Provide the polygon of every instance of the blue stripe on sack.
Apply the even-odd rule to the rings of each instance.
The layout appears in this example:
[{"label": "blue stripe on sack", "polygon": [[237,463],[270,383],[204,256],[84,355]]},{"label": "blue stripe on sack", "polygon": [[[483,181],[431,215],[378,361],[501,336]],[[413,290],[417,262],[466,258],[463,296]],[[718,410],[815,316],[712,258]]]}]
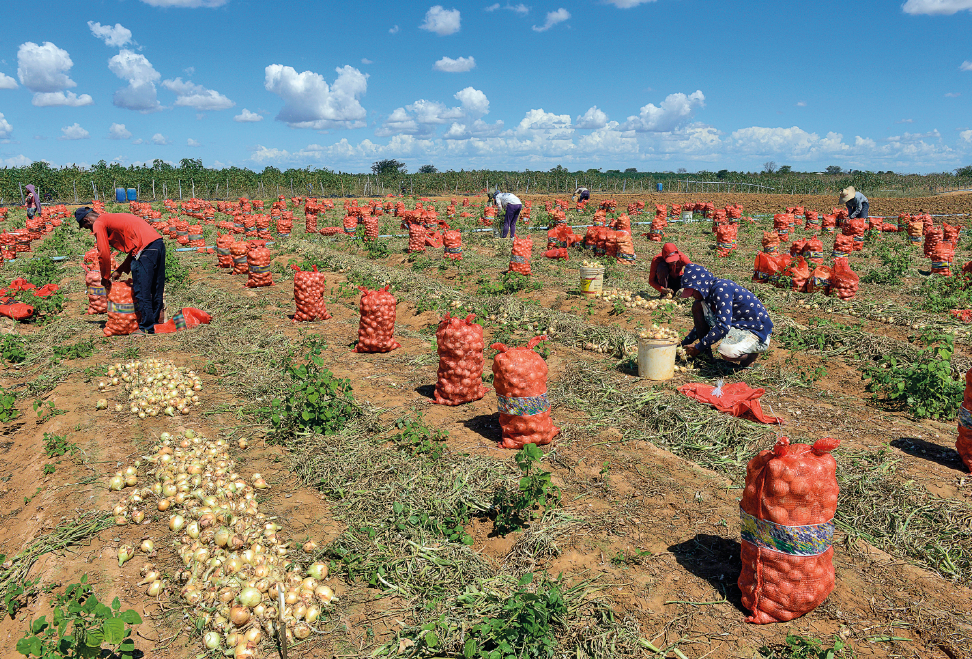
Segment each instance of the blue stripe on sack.
[{"label": "blue stripe on sack", "polygon": [[549,411],[550,407],[549,401],[546,393],[538,396],[517,398],[511,397],[497,396],[498,402],[498,412],[514,416],[531,416],[543,413]]},{"label": "blue stripe on sack", "polygon": [[972,430],[972,413],[963,406],[960,406],[958,413],[958,425],[959,427]]},{"label": "blue stripe on sack", "polygon": [[445,247],[444,252],[448,254],[462,254],[462,248],[460,247]]},{"label": "blue stripe on sack", "polygon": [[184,315],[181,312],[172,317],[177,330],[183,330],[187,327]]},{"label": "blue stripe on sack", "polygon": [[832,546],[835,525],[832,520],[821,524],[789,527],[760,519],[748,514],[740,507],[741,529],[741,539],[755,546],[794,556],[816,556],[824,553]]},{"label": "blue stripe on sack", "polygon": [[516,255],[511,255],[510,259],[510,263],[515,263],[524,264],[527,262],[525,258],[525,257],[520,256]]},{"label": "blue stripe on sack", "polygon": [[87,287],[87,295],[99,296],[104,297],[106,294],[106,289],[103,287]]},{"label": "blue stripe on sack", "polygon": [[128,304],[121,304],[113,302],[109,300],[107,304],[107,313],[131,314],[135,314],[135,307],[134,303]]},{"label": "blue stripe on sack", "polygon": [[249,265],[249,273],[260,274],[268,273],[270,269],[270,265],[265,266]]}]

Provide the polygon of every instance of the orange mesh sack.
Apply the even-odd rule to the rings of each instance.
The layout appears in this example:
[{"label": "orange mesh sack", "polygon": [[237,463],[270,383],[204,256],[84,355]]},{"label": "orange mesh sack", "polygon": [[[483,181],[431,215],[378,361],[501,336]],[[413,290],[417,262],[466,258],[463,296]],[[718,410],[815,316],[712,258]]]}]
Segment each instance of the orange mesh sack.
[{"label": "orange mesh sack", "polygon": [[106,289],[103,285],[100,270],[96,267],[91,269],[85,270],[85,281],[89,305],[86,314],[102,314],[107,312],[108,308],[108,302]]},{"label": "orange mesh sack", "polygon": [[493,361],[494,386],[498,399],[499,419],[502,430],[501,448],[518,449],[529,443],[544,445],[550,443],[559,431],[552,423],[547,395],[547,379],[548,369],[546,363],[533,349],[540,342],[546,340],[546,335],[533,338],[525,347],[509,348],[501,343],[492,344],[492,348],[499,351]]},{"label": "orange mesh sack", "polygon": [[629,231],[618,231],[616,236],[617,254],[617,262],[621,264],[632,264],[636,259],[632,237]]},{"label": "orange mesh sack", "polygon": [[831,283],[829,293],[845,300],[853,299],[859,287],[859,277],[849,266],[848,259],[844,258],[837,258],[834,263],[834,267],[831,276]]},{"label": "orange mesh sack", "polygon": [[296,311],[292,322],[303,322],[319,320],[327,320],[331,317],[327,310],[323,297],[325,286],[325,275],[317,271],[317,265],[310,271],[303,271],[298,267],[294,266],[295,271],[294,280],[294,295]]},{"label": "orange mesh sack", "polygon": [[417,223],[410,223],[408,226],[408,232],[409,236],[408,243],[408,253],[423,252],[425,251],[426,228],[422,225]]},{"label": "orange mesh sack", "polygon": [[785,277],[781,277],[777,286],[785,288],[789,285],[793,291],[802,292],[806,292],[811,274],[810,266],[801,254],[797,259],[785,272]]},{"label": "orange mesh sack", "polygon": [[233,257],[230,248],[236,242],[232,233],[224,235],[217,235],[216,244],[217,264],[219,268],[233,268]]},{"label": "orange mesh sack", "polygon": [[509,271],[519,273],[523,275],[531,275],[530,259],[532,251],[532,239],[528,238],[514,238],[509,265]]},{"label": "orange mesh sack", "polygon": [[388,291],[387,287],[371,291],[365,287],[358,287],[362,292],[360,304],[360,316],[358,340],[354,352],[365,353],[383,353],[402,347],[394,338],[397,299]]},{"label": "orange mesh sack", "polygon": [[972,412],[969,411],[972,409],[972,369],[969,369],[966,374],[966,384],[963,402],[958,411],[958,436],[956,442],[956,449],[965,465],[972,472]]},{"label": "orange mesh sack", "polygon": [[271,286],[273,285],[272,276],[270,269],[272,258],[272,251],[264,247],[255,247],[247,252],[246,256],[248,271],[248,278],[246,286],[250,288]]},{"label": "orange mesh sack", "polygon": [[482,327],[472,322],[475,316],[470,313],[464,320],[446,313],[440,322],[436,333],[439,362],[434,398],[434,403],[453,406],[481,399],[485,396],[488,390],[482,381],[484,365],[484,350],[485,346]]},{"label": "orange mesh sack", "polygon": [[827,437],[812,444],[792,444],[783,436],[772,450],[764,450],[748,463],[745,488],[740,506],[741,524],[741,554],[742,570],[738,580],[743,605],[753,613],[746,622],[761,624],[789,621],[812,611],[828,597],[835,585],[832,542],[839,489],[836,479],[836,462],[830,454],[840,443]]},{"label": "orange mesh sack", "polygon": [[775,254],[779,252],[780,238],[779,233],[775,232],[764,232],[763,235],[762,242],[763,252],[769,254]]},{"label": "orange mesh sack", "polygon": [[444,258],[450,259],[456,261],[462,260],[462,238],[459,230],[448,230],[443,232]]},{"label": "orange mesh sack", "polygon": [[104,336],[128,335],[138,330],[138,322],[132,292],[132,280],[112,282],[107,294],[107,308],[108,320],[103,330]]},{"label": "orange mesh sack", "polygon": [[823,244],[817,236],[814,236],[808,240],[803,252],[803,256],[811,263],[815,265],[820,265],[823,260]]},{"label": "orange mesh sack", "polygon": [[248,270],[247,259],[247,255],[248,247],[246,242],[241,241],[230,244],[230,251],[233,267],[232,274],[237,275],[247,274]]}]

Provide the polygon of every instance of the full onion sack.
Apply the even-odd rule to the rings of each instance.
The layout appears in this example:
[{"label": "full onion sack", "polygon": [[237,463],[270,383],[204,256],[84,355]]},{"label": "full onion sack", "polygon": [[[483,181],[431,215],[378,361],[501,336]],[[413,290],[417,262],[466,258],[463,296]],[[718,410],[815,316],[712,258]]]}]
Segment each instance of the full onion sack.
[{"label": "full onion sack", "polygon": [[532,247],[533,243],[531,238],[514,238],[509,265],[509,271],[518,273],[524,275],[531,275],[530,257],[532,252]]},{"label": "full onion sack", "polygon": [[549,444],[560,429],[554,426],[550,417],[550,407],[547,395],[547,364],[532,348],[548,337],[543,335],[531,339],[527,346],[510,348],[501,343],[494,343],[491,347],[499,352],[493,360],[494,387],[498,398],[499,420],[502,430],[501,448],[518,449],[529,443],[540,445]]},{"label": "full onion sack", "polygon": [[273,285],[272,276],[270,269],[272,258],[272,252],[265,247],[254,247],[248,251],[246,256],[248,271],[248,279],[245,286],[250,288],[271,286]]},{"label": "full onion sack", "polygon": [[317,265],[310,271],[302,271],[298,266],[293,266],[295,270],[294,281],[294,296],[296,310],[292,322],[304,322],[330,319],[331,315],[327,311],[323,297],[325,288],[325,275],[317,271]]},{"label": "full onion sack", "polygon": [[956,442],[956,449],[965,465],[972,472],[972,410],[972,375],[972,369],[969,369],[965,375],[966,385],[962,404],[958,411],[958,436]]},{"label": "full onion sack", "polygon": [[88,308],[85,314],[102,314],[107,312],[108,306],[107,292],[103,285],[99,267],[90,268],[85,270],[85,276],[86,290],[88,298]]},{"label": "full onion sack", "polygon": [[443,232],[444,254],[444,258],[456,261],[462,260],[462,238],[459,230],[448,230]]},{"label": "full onion sack", "polygon": [[112,282],[107,294],[107,308],[108,320],[103,330],[105,336],[129,335],[139,329],[132,291],[132,280]]},{"label": "full onion sack", "polygon": [[740,507],[741,523],[741,554],[742,570],[738,580],[743,605],[753,613],[745,621],[758,624],[789,621],[812,611],[828,597],[835,585],[832,542],[839,489],[836,479],[836,462],[830,454],[840,443],[831,437],[819,440],[812,445],[792,444],[783,436],[771,450],[764,450],[748,463],[745,487]]},{"label": "full onion sack", "polygon": [[397,299],[388,290],[388,286],[382,289],[370,290],[365,287],[359,287],[362,293],[360,304],[360,316],[358,340],[354,352],[365,353],[381,353],[388,352],[401,347],[394,337]]},{"label": "full onion sack", "polygon": [[446,313],[440,322],[436,333],[439,362],[434,398],[435,403],[444,405],[455,406],[483,398],[489,389],[482,382],[485,346],[482,326],[473,322],[475,315],[470,313],[464,320]]}]

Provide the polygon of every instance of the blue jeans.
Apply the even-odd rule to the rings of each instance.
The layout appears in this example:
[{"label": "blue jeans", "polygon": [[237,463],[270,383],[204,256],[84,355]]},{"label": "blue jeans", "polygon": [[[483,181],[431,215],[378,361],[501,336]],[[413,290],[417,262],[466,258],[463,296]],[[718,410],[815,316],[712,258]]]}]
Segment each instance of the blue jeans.
[{"label": "blue jeans", "polygon": [[522,205],[514,204],[508,204],[506,207],[506,213],[501,237],[506,239],[508,235],[511,239],[515,237],[516,223],[519,215],[522,209]]},{"label": "blue jeans", "polygon": [[139,328],[146,333],[154,334],[154,327],[163,308],[163,298],[165,278],[165,244],[161,238],[154,241],[144,248],[139,258],[131,261],[131,271],[133,282],[133,294],[136,312],[139,320]]}]

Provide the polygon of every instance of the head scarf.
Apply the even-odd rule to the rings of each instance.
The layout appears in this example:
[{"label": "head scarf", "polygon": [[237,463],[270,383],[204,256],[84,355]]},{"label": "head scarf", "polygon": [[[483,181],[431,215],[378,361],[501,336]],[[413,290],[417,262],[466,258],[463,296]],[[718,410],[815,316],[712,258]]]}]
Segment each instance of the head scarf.
[{"label": "head scarf", "polygon": [[682,272],[681,285],[683,289],[690,288],[700,293],[703,298],[707,298],[716,282],[714,275],[701,265],[695,264],[687,264]]},{"label": "head scarf", "polygon": [[34,202],[35,207],[39,208],[40,204],[39,201],[38,196],[33,185],[28,183],[25,187],[33,196]]}]

